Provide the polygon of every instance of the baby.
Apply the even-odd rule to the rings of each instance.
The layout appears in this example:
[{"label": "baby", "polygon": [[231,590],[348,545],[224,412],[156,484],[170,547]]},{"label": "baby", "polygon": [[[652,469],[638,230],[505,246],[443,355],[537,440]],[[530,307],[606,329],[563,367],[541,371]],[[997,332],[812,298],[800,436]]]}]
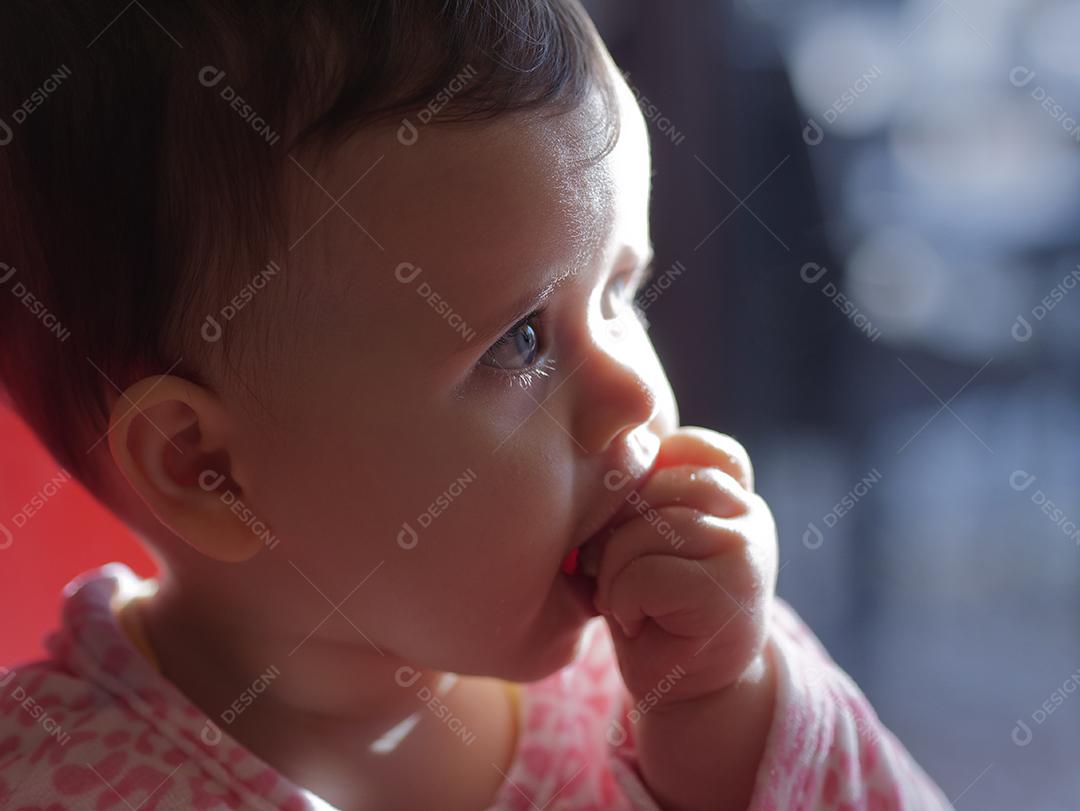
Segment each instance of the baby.
[{"label": "baby", "polygon": [[48,638],[49,659],[0,671],[0,806],[6,809],[709,809],[949,809],[949,804],[789,607],[775,596],[777,536],[744,449],[727,435],[680,425],[676,402],[634,301],[652,265],[648,223],[650,159],[646,125],[631,93],[577,0],[445,0],[143,3],[13,3],[0,30],[3,216],[0,221],[0,375],[11,402],[56,457],[149,545],[160,575],[142,580],[118,562],[81,575],[65,588],[62,626]]}]

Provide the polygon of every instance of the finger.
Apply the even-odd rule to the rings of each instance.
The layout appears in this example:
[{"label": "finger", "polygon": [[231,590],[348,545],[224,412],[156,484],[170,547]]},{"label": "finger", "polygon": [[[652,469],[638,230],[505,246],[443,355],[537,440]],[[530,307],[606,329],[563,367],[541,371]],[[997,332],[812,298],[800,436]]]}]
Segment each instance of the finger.
[{"label": "finger", "polygon": [[613,533],[606,543],[597,571],[597,588],[594,602],[599,611],[608,609],[612,584],[622,570],[639,557],[650,555],[662,555],[693,560],[717,556],[726,552],[745,550],[749,542],[740,528],[738,520],[721,519],[688,507],[670,506],[654,511],[654,517],[644,516],[627,523]]},{"label": "finger", "polygon": [[743,592],[738,585],[709,570],[709,562],[666,556],[649,556],[637,559],[618,577],[612,595],[612,611],[607,618],[624,680],[634,696],[643,695],[672,661],[683,663],[692,670],[707,674],[715,689],[730,685],[762,649],[767,634],[770,599],[768,593],[755,599],[735,598]]},{"label": "finger", "polygon": [[583,573],[594,576],[613,533],[626,523],[640,516],[654,523],[660,519],[656,511],[667,506],[684,506],[721,518],[733,518],[745,514],[750,507],[750,497],[737,481],[719,468],[684,465],[656,471],[641,489],[627,493],[624,503],[602,533],[592,542],[582,547],[578,564]]},{"label": "finger", "polygon": [[668,634],[693,638],[707,637],[713,633],[725,611],[730,614],[727,596],[714,583],[699,561],[665,555],[647,555],[635,559],[620,572],[611,590],[610,614],[630,638],[636,637],[650,618]]},{"label": "finger", "polygon": [[749,507],[750,498],[741,483],[724,470],[715,467],[686,464],[656,470],[639,490],[628,492],[624,503],[611,523],[612,529],[635,515],[645,513],[649,507],[656,508],[679,505],[687,506],[721,518],[732,518],[745,513]]},{"label": "finger", "polygon": [[703,427],[685,426],[663,439],[654,466],[658,468],[688,464],[717,467],[738,481],[743,487],[752,492],[754,487],[753,469],[748,453],[742,445],[730,436]]}]

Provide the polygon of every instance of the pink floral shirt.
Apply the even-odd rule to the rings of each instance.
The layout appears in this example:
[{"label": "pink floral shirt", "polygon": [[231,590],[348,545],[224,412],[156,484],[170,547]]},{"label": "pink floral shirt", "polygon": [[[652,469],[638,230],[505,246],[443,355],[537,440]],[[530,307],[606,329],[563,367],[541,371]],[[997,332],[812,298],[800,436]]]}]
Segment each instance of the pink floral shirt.
[{"label": "pink floral shirt", "polygon": [[[0,808],[13,811],[227,809],[331,809],[331,805],[292,782],[228,736],[227,725],[210,719],[157,671],[132,642],[115,614],[118,603],[147,586],[125,565],[113,563],[82,574],[65,587],[62,626],[46,640],[50,658],[11,669],[0,668]],[[950,805],[892,734],[884,728],[855,684],[829,658],[817,640],[785,602],[775,600],[770,638],[778,668],[778,700],[750,811],[948,809]],[[520,737],[513,761],[489,811],[658,810],[636,767],[634,723],[649,706],[634,703],[621,682],[609,632],[601,619],[592,620],[576,662],[542,681],[520,685]]]}]

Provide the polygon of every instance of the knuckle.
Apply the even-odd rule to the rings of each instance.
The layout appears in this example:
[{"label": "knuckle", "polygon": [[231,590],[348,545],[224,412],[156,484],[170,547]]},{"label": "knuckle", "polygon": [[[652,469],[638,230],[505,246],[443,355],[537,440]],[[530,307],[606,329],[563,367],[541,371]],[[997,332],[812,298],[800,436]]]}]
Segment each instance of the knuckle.
[{"label": "knuckle", "polygon": [[713,431],[706,434],[699,434],[710,446],[724,454],[729,462],[742,472],[752,476],[752,465],[749,454],[744,445],[729,434]]},{"label": "knuckle", "polygon": [[752,539],[750,529],[745,522],[737,520],[717,519],[712,516],[704,516],[701,520],[702,528],[709,536],[719,553],[727,556],[744,555],[750,551],[752,544]]},{"label": "knuckle", "polygon": [[710,528],[710,520],[715,520],[715,517],[704,511],[697,508],[679,505],[665,507],[658,511],[659,519],[654,526],[658,533],[670,536],[672,545],[679,549],[685,542],[687,538],[708,532]]},{"label": "knuckle", "polygon": [[695,480],[703,495],[708,500],[710,509],[723,517],[734,517],[733,510],[744,512],[749,510],[751,493],[744,489],[736,479],[724,471],[710,466],[699,471]]}]

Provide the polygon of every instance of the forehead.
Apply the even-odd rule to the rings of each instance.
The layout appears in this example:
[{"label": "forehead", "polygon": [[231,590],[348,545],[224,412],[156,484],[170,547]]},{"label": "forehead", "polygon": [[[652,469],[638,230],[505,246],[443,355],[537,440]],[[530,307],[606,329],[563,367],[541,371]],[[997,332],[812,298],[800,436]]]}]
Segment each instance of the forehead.
[{"label": "forehead", "polygon": [[418,307],[417,294],[394,277],[394,269],[404,262],[422,269],[412,288],[422,281],[467,323],[481,325],[498,309],[531,288],[542,286],[554,272],[577,272],[604,259],[621,242],[645,252],[648,242],[647,217],[650,170],[646,127],[631,93],[617,74],[617,108],[610,110],[597,90],[577,110],[557,115],[532,112],[505,115],[491,121],[420,126],[415,144],[405,146],[395,138],[398,121],[384,132],[362,134],[346,144],[322,172],[314,174],[325,193],[303,176],[297,178],[303,203],[293,216],[297,236],[329,208],[342,193],[341,210],[331,210],[298,248],[299,261],[328,263],[336,272],[363,276],[349,282],[364,290],[364,302],[348,300],[354,322],[378,314],[418,327],[417,340],[445,338],[447,327],[430,308]]}]

